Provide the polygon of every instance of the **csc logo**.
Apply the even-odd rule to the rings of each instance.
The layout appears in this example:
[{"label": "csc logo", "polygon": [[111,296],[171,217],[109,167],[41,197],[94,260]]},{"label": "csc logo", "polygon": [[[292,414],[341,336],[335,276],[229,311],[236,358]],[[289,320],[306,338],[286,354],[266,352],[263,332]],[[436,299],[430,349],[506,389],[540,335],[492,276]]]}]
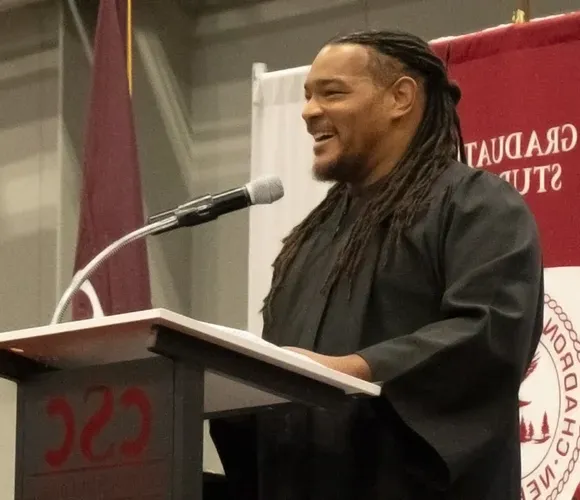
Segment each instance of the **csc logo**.
[{"label": "csc logo", "polygon": [[[80,450],[85,459],[92,463],[100,463],[112,458],[117,452],[115,443],[110,443],[102,453],[96,453],[93,446],[93,441],[102,431],[113,418],[115,403],[114,397],[110,388],[103,386],[89,387],[85,392],[84,397],[85,404],[90,398],[100,398],[100,404],[98,408],[88,419],[84,426],[80,427],[79,442]],[[149,399],[144,391],[136,387],[130,387],[122,392],[119,401],[123,411],[136,411],[140,418],[140,425],[136,434],[126,438],[119,443],[119,452],[122,457],[127,459],[139,457],[146,449],[149,443],[151,430],[151,405]],[[48,450],[45,454],[45,462],[52,467],[60,467],[69,459],[73,451],[78,430],[76,419],[72,408],[64,397],[54,397],[47,402],[46,411],[49,417],[61,420],[64,427],[64,437],[59,447]]]}]

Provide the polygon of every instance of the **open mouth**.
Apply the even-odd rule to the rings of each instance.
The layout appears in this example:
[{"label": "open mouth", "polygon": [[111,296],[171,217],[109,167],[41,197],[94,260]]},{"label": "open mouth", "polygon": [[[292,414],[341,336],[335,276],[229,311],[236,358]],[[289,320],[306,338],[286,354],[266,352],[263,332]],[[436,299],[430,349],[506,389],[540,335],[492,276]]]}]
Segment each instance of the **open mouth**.
[{"label": "open mouth", "polygon": [[321,143],[330,139],[334,137],[334,134],[328,133],[324,134],[318,134],[315,136],[314,137],[314,141],[317,143]]}]

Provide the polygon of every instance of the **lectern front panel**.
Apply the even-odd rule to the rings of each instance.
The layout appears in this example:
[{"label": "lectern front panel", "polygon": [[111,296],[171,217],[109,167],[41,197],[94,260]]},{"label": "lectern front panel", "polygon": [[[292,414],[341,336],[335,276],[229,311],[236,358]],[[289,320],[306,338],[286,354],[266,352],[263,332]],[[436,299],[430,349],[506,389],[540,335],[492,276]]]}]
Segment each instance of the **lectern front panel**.
[{"label": "lectern front panel", "polygon": [[175,405],[175,363],[162,358],[75,370],[66,370],[37,376],[20,385],[19,429],[18,444],[20,457],[16,500],[173,500],[174,483]]}]

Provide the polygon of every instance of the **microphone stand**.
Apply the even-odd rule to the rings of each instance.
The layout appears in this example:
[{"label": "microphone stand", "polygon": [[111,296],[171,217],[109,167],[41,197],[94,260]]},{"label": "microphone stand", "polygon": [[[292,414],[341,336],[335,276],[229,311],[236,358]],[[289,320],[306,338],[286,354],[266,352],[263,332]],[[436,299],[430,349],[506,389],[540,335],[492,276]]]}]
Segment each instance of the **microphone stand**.
[{"label": "microphone stand", "polygon": [[94,272],[102,262],[125,246],[139,239],[150,235],[157,234],[183,227],[189,227],[199,225],[213,220],[224,214],[234,210],[245,208],[253,204],[269,204],[283,196],[283,189],[279,179],[273,177],[251,182],[256,190],[257,200],[253,199],[247,188],[230,190],[215,196],[207,195],[179,206],[173,210],[156,215],[150,218],[148,224],[132,232],[112,243],[75,274],[69,286],[62,296],[55,310],[50,324],[54,325],[61,321],[65,310],[70,304],[74,295]]},{"label": "microphone stand", "polygon": [[50,324],[53,325],[60,322],[66,309],[70,304],[75,294],[105,260],[116,253],[128,244],[150,235],[176,226],[177,220],[177,216],[170,216],[166,218],[147,225],[131,232],[120,239],[112,243],[97,255],[83,268],[78,271],[74,276],[69,286],[65,291],[60,300],[55,310]]}]

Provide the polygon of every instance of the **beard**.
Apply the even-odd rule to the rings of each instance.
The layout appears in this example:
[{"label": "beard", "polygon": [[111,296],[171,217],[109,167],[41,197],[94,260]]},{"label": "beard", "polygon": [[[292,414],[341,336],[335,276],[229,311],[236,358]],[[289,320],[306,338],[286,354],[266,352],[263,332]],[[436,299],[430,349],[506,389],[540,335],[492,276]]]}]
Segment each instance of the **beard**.
[{"label": "beard", "polygon": [[323,182],[329,182],[350,183],[354,184],[359,182],[366,176],[365,167],[368,160],[362,155],[342,155],[334,161],[320,165],[314,165],[313,172],[313,176],[315,180]]}]

